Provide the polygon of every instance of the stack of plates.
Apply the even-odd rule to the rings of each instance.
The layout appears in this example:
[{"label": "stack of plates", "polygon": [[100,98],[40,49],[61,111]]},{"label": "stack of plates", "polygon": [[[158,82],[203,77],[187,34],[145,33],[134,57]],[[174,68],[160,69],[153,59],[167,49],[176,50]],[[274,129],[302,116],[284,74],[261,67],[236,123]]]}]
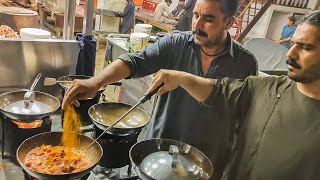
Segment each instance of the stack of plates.
[{"label": "stack of plates", "polygon": [[145,33],[151,35],[152,25],[148,24],[136,24],[134,30],[135,33]]},{"label": "stack of plates", "polygon": [[48,31],[36,28],[21,28],[20,30],[20,34],[21,38],[32,39],[51,39],[51,33]]}]

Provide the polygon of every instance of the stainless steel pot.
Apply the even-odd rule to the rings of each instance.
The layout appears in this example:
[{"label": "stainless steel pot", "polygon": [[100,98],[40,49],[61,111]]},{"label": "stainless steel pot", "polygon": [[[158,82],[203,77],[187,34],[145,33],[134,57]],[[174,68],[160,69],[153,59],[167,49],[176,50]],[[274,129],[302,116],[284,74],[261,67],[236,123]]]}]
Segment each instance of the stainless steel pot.
[{"label": "stainless steel pot", "polygon": [[167,139],[152,139],[136,143],[133,147],[131,147],[129,154],[130,159],[134,169],[138,175],[142,180],[181,180],[202,179],[207,180],[212,176],[213,172],[213,167],[209,159],[201,152],[195,148],[187,144],[178,141]]},{"label": "stainless steel pot", "polygon": [[[88,113],[93,122],[99,129],[104,130],[112,124],[120,117],[129,110],[132,106],[127,104],[111,102],[103,103],[94,105],[89,108]],[[147,125],[149,121],[149,117],[146,112],[139,108],[135,108],[117,124],[106,133],[108,133],[113,135],[124,136],[131,134],[140,130]]]},{"label": "stainless steel pot", "polygon": [[31,92],[34,94],[34,99],[32,99],[32,104],[29,108],[25,106],[25,100],[24,96],[29,91],[25,90],[20,90],[22,91],[17,91],[7,92],[0,95],[0,111],[6,116],[14,120],[21,122],[32,122],[36,120],[39,120],[51,114],[57,110],[60,106],[60,101],[53,96],[42,92],[35,91]]},{"label": "stainless steel pot", "polygon": [[[100,99],[102,93],[104,92],[105,88],[101,88],[96,94],[93,98],[91,98],[84,100],[78,100],[80,104],[80,106],[75,108],[76,113],[77,113],[82,125],[82,126],[86,126],[92,124],[92,120],[91,122],[90,117],[88,114],[88,109],[93,105],[98,103]],[[67,76],[63,76],[58,79],[58,81],[72,81],[76,79],[87,79],[91,78],[91,76],[79,75],[71,75]],[[59,83],[62,92],[62,96],[64,96],[65,93],[69,87],[71,83],[67,82],[62,82],[64,83]],[[121,86],[122,83],[121,82],[117,82],[112,84],[111,85]],[[63,113],[62,115],[62,120],[63,118]]]}]

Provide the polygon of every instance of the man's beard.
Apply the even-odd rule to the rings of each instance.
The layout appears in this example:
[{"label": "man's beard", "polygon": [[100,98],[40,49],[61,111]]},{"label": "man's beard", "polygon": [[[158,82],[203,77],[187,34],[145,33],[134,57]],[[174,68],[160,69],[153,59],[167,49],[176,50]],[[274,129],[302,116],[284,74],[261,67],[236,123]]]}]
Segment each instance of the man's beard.
[{"label": "man's beard", "polygon": [[[286,63],[296,69],[301,69],[301,66],[300,65],[295,62],[297,61],[291,58],[290,57],[287,61],[286,59]],[[305,82],[305,78],[302,76],[291,76],[290,74],[290,70],[288,73],[288,77],[293,80],[297,82],[301,82],[301,83]]]}]

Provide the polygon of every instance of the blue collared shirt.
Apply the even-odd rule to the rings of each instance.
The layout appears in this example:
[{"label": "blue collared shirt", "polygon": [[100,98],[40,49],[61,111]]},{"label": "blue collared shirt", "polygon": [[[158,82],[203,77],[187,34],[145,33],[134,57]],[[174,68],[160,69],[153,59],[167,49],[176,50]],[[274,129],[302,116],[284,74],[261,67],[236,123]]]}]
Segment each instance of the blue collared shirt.
[{"label": "blue collared shirt", "polygon": [[[165,138],[178,140],[189,144],[197,148],[208,156],[208,157],[214,165],[216,178],[220,178],[228,160],[233,142],[234,130],[228,120],[224,120],[225,117],[221,116],[218,109],[213,109],[202,105],[192,97],[183,89],[179,87],[175,90],[169,92],[159,97],[156,108],[149,123],[146,138]],[[209,66],[208,72],[205,76],[202,71],[201,54],[199,46],[195,44],[192,32],[186,32],[174,31],[173,33],[160,39],[160,40],[136,54],[124,54],[119,57],[128,65],[131,70],[131,77],[140,77],[152,74],[161,69],[167,69],[183,71],[196,75],[211,78],[221,78],[225,77],[244,78],[248,76],[257,74],[257,63],[253,55],[241,45],[228,36],[229,49],[223,55],[214,59]]]},{"label": "blue collared shirt", "polygon": [[[281,40],[286,39],[289,37],[292,38],[293,35],[296,29],[296,27],[292,25],[292,26],[289,27],[288,25],[285,25],[283,28],[281,35]],[[293,44],[289,41],[285,41],[287,42],[283,42],[280,44],[289,49],[290,49],[292,45]]]}]

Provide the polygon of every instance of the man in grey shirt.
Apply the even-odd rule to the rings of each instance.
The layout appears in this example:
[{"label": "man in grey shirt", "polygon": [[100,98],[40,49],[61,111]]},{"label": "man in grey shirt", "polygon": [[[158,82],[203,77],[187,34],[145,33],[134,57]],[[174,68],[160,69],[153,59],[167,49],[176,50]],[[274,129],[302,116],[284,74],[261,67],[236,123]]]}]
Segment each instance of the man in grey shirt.
[{"label": "man in grey shirt", "polygon": [[[137,54],[124,54],[117,60],[103,70],[103,72],[88,80],[80,81],[75,81],[66,95],[63,104],[63,108],[68,104],[78,99],[84,99],[93,96],[99,88],[106,85],[124,78],[131,78],[142,77],[154,73],[163,68],[185,71],[198,76],[214,78],[232,77],[235,78],[244,78],[250,75],[256,75],[257,71],[257,64],[253,55],[246,50],[238,43],[230,38],[228,30],[232,25],[234,21],[234,14],[237,9],[237,0],[198,0],[194,9],[193,28],[193,32],[175,32],[161,39],[152,45],[147,47]],[[228,161],[232,145],[233,145],[234,131],[232,123],[231,125],[220,119],[227,118],[220,115],[218,107],[214,112],[196,102],[183,88],[179,88],[174,91],[165,94],[159,98],[148,128],[146,138],[167,138],[182,141],[192,145],[199,149],[207,155],[214,165],[216,178],[221,177],[223,171]]]},{"label": "man in grey shirt", "polygon": [[[158,95],[181,86],[200,102],[213,109],[218,106],[224,107],[221,113],[228,115],[236,115],[239,119],[220,119],[222,120],[239,121],[239,134],[230,162],[223,175],[223,180],[320,180],[320,162],[319,158],[320,144],[320,42],[320,11],[316,11],[304,16],[298,26],[291,40],[293,44],[287,55],[288,76],[249,77],[244,80],[239,80],[228,78],[224,78],[220,80],[204,78],[180,71],[164,70],[157,74],[154,83],[148,91],[152,91],[161,84],[166,83],[158,90]],[[206,131],[201,133],[206,136]]]}]

